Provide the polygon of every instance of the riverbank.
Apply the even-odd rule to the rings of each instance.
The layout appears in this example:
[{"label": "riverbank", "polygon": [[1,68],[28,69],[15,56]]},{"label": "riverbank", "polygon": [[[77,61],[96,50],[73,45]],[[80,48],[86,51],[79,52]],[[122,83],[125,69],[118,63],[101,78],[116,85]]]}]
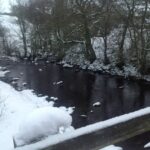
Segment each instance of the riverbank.
[{"label": "riverbank", "polygon": [[[92,63],[88,62],[90,61],[85,60],[84,55],[82,55],[79,57],[75,55],[74,55],[71,57],[70,55],[66,55],[62,61],[56,61],[55,58],[52,57],[52,60],[48,58],[46,59],[41,58],[34,61],[29,61],[36,65],[39,63],[43,62],[47,64],[51,63],[55,63],[64,67],[65,68],[76,70],[74,71],[77,72],[81,70],[95,72],[93,73],[98,73],[110,75],[115,76],[122,77],[126,79],[140,80],[144,80],[145,81],[150,82],[150,76],[149,74],[145,75],[143,75],[139,72],[138,71],[135,67],[129,64],[125,66],[121,69],[118,68],[114,63],[106,65],[102,63],[103,62],[99,59],[96,60]],[[0,64],[2,64],[2,66],[5,66],[11,62],[14,63],[14,64],[20,62],[18,61],[28,62],[28,60],[27,59],[21,60],[19,58],[3,56],[0,61]],[[4,65],[3,64],[3,60],[5,59],[4,64],[6,65]]]}]

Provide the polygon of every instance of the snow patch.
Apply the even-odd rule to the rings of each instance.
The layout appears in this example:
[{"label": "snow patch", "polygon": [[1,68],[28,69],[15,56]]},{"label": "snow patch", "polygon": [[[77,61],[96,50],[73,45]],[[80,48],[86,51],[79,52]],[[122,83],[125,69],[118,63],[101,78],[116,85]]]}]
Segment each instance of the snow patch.
[{"label": "snow patch", "polygon": [[59,99],[56,97],[50,97],[51,100],[57,101]]},{"label": "snow patch", "polygon": [[58,85],[63,84],[63,81],[59,81],[57,82],[53,82],[53,85]]},{"label": "snow patch", "polygon": [[101,105],[101,103],[99,102],[97,102],[92,105],[95,107],[97,107]]},{"label": "snow patch", "polygon": [[[26,119],[25,118],[32,112],[36,109],[38,108],[39,109],[45,107],[53,107],[54,103],[55,102],[50,102],[46,101],[47,96],[42,97],[38,97],[38,96],[34,94],[32,90],[17,91],[11,86],[1,81],[0,82],[0,113],[1,111],[3,112],[1,116],[0,114],[0,145],[2,150],[9,150],[13,149],[13,135],[15,135],[16,134],[18,129],[19,129],[19,125],[23,123]],[[58,112],[62,112],[61,108]],[[57,113],[57,117],[55,118],[59,117]],[[23,132],[23,128],[21,131]],[[69,111],[69,108],[65,108],[68,109]],[[57,108],[55,109],[60,109],[58,108]]]},{"label": "snow patch", "polygon": [[143,147],[145,148],[149,148],[150,146],[150,142],[148,143]]},{"label": "snow patch", "polygon": [[44,107],[42,108],[38,108],[34,110],[22,121],[17,134],[15,136],[15,140],[17,144],[17,146],[25,145],[39,140],[50,135],[58,134],[61,127],[61,134],[62,132],[62,127],[64,132],[65,132],[65,130],[71,126],[72,121],[72,117],[66,112],[58,108],[50,107]]},{"label": "snow patch", "polygon": [[101,150],[124,150],[120,147],[114,146],[115,145],[110,145],[110,146],[100,149]]},{"label": "snow patch", "polygon": [[8,70],[4,67],[0,67],[0,77],[6,77],[4,76],[11,71]]}]

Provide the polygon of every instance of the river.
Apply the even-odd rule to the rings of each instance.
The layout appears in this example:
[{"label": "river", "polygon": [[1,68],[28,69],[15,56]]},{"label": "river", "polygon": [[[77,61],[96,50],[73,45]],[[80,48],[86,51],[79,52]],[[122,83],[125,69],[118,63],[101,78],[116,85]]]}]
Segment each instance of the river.
[{"label": "river", "polygon": [[[105,74],[95,73],[88,71],[81,71],[73,69],[66,69],[59,65],[53,64],[49,64],[42,62],[38,64],[34,64],[30,62],[26,62],[12,63],[8,61],[7,63],[3,62],[3,66],[5,66],[11,71],[3,80],[11,84],[12,78],[20,78],[14,86],[19,90],[26,89],[33,89],[36,94],[41,95],[45,95],[49,96],[49,101],[51,97],[58,97],[58,99],[55,103],[55,106],[75,107],[75,110],[73,114],[73,127],[77,128],[100,121],[106,120],[110,118],[138,110],[145,107],[150,106],[150,83],[148,82],[137,80],[125,79],[121,77],[108,75]],[[147,133],[140,136],[134,138],[122,143],[118,143],[126,150],[144,150],[143,145],[150,141],[150,133]],[[99,106],[94,106],[92,105],[98,102]],[[63,83],[57,85],[58,81],[62,81]],[[26,85],[22,83],[27,83]]]}]

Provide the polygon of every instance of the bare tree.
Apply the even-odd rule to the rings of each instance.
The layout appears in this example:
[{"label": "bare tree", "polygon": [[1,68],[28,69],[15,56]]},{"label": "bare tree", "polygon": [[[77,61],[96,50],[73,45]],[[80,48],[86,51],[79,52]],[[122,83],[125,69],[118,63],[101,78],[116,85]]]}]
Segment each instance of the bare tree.
[{"label": "bare tree", "polygon": [[89,28],[90,12],[92,16],[92,7],[94,3],[94,2],[90,0],[91,1],[87,0],[75,0],[75,4],[77,13],[77,15],[81,17],[80,22],[83,30],[81,31],[83,31],[83,35],[85,40],[86,50],[86,56],[89,61],[90,59],[90,62],[93,62],[96,58],[96,56],[91,43],[91,33]]},{"label": "bare tree", "polygon": [[113,1],[111,0],[106,0],[103,7],[102,15],[102,19],[100,24],[101,28],[101,34],[103,38],[104,42],[104,64],[108,64],[109,62],[108,55],[107,57],[108,43],[108,36],[110,32],[112,27],[112,22],[114,21],[110,20],[113,18],[113,14],[112,7],[113,9],[112,5],[113,7]]},{"label": "bare tree", "polygon": [[26,12],[25,14],[26,8],[27,8],[25,3],[21,3],[21,1],[17,0],[17,4],[14,6],[12,6],[12,11],[13,13],[17,18],[16,22],[19,26],[21,34],[21,38],[23,43],[24,55],[24,57],[27,57],[28,50],[27,45],[27,30],[28,26],[26,20]]},{"label": "bare tree", "polygon": [[139,69],[141,73],[145,73],[146,69],[146,43],[145,38],[146,40],[145,36],[146,36],[145,30],[146,24],[146,18],[148,10],[149,1],[148,0],[144,0],[143,2],[144,8],[142,12],[141,20],[140,29],[140,43],[141,47],[140,45],[139,60],[139,65],[140,63]]}]

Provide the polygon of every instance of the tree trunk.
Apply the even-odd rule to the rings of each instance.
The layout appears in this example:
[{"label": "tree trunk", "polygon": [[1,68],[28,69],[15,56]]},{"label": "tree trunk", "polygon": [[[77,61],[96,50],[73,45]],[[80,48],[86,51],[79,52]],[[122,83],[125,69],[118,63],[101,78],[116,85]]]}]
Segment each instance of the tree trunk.
[{"label": "tree trunk", "polygon": [[144,10],[141,22],[140,40],[141,41],[140,45],[141,43],[140,48],[140,62],[139,71],[143,74],[147,73],[146,72],[146,58],[145,43],[144,31],[146,16],[148,8],[148,0],[145,0],[145,10]]},{"label": "tree trunk", "polygon": [[85,39],[86,53],[86,57],[91,63],[96,59],[96,55],[94,51],[92,46],[91,41],[90,31],[89,30],[87,21],[86,16],[82,17],[84,18],[84,33]]},{"label": "tree trunk", "polygon": [[126,21],[128,22],[124,25],[123,34],[122,32],[122,37],[119,47],[118,56],[117,60],[118,58],[117,62],[117,66],[120,68],[122,68],[124,65],[124,55],[123,57],[124,46],[126,35],[129,23],[129,21]]},{"label": "tree trunk", "polygon": [[103,36],[104,44],[104,63],[105,65],[109,64],[109,60],[107,56],[107,36],[106,34],[104,38]]},{"label": "tree trunk", "polygon": [[24,57],[27,57],[27,45],[26,40],[27,42],[25,32],[23,35],[23,41],[24,53]]}]

